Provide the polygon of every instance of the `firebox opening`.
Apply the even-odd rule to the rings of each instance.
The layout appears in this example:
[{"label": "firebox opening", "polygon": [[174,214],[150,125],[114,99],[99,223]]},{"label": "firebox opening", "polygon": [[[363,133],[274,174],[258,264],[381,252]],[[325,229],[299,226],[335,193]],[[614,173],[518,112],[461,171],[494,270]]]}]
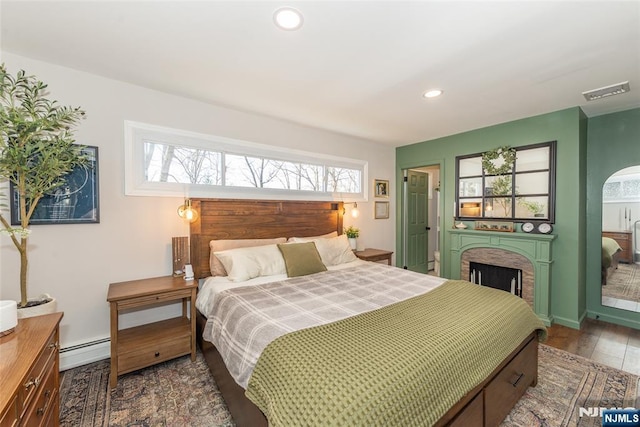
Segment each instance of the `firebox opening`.
[{"label": "firebox opening", "polygon": [[517,269],[485,264],[482,263],[470,262],[469,267],[469,281],[473,283],[506,291],[518,296],[522,298],[522,269]]}]

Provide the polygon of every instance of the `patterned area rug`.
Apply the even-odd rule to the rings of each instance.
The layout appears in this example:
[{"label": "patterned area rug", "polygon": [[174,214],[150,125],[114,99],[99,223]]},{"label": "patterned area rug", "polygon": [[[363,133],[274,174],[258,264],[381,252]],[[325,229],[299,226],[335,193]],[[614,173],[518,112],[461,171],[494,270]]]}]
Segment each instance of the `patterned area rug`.
[{"label": "patterned area rug", "polygon": [[[117,388],[111,393],[108,388],[109,360],[102,361],[65,371],[61,381],[61,426],[75,427],[94,426],[226,426],[234,425],[202,356],[199,352],[196,362],[192,363],[188,356],[166,362],[120,377]],[[601,418],[579,417],[579,407],[640,407],[639,377],[545,345],[540,345],[539,360],[540,367],[538,386],[530,388],[503,423],[503,427],[512,426],[532,427],[537,426],[561,427],[580,426],[601,426]]]},{"label": "patterned area rug", "polygon": [[602,295],[605,297],[609,297],[640,302],[640,266],[635,264],[629,264],[619,263],[617,269],[613,271],[607,280],[607,284],[602,287]]}]

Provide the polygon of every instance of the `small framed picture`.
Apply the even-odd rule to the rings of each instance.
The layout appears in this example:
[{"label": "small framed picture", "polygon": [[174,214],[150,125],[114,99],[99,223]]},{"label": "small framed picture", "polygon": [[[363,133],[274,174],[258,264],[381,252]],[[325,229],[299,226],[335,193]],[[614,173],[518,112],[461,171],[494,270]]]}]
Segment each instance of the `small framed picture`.
[{"label": "small framed picture", "polygon": [[374,185],[375,197],[380,198],[388,198],[389,196],[389,181],[387,180],[381,180],[375,179],[374,181]]},{"label": "small framed picture", "polygon": [[388,219],[389,217],[389,202],[377,201],[375,203],[375,219]]},{"label": "small framed picture", "polygon": [[475,221],[475,230],[489,231],[504,232],[514,232],[514,223],[506,221]]}]

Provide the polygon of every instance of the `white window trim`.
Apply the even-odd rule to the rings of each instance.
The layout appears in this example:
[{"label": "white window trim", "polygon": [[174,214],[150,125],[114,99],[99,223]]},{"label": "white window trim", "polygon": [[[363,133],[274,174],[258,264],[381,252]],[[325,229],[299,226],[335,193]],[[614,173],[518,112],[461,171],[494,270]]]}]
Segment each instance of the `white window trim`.
[{"label": "white window trim", "polygon": [[[243,198],[289,200],[315,200],[368,201],[368,165],[367,161],[298,150],[188,131],[132,121],[124,120],[124,137],[125,195],[133,196],[180,197],[224,198]],[[245,187],[231,187],[194,184],[148,182],[144,180],[143,160],[144,156],[144,139],[152,137],[154,141],[175,145],[226,152],[233,154],[268,157],[286,161],[299,162],[357,169],[362,171],[361,193],[340,193]]]}]

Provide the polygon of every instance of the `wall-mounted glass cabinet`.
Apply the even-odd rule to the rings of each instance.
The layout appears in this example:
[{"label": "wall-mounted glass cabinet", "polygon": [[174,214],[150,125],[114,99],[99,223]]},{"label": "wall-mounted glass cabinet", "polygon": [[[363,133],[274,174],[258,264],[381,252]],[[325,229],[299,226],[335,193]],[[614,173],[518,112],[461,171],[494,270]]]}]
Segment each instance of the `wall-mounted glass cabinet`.
[{"label": "wall-mounted glass cabinet", "polygon": [[456,157],[456,200],[455,213],[456,219],[468,220],[494,218],[518,221],[535,220],[554,222],[555,206],[555,175],[556,141],[542,143]]}]

